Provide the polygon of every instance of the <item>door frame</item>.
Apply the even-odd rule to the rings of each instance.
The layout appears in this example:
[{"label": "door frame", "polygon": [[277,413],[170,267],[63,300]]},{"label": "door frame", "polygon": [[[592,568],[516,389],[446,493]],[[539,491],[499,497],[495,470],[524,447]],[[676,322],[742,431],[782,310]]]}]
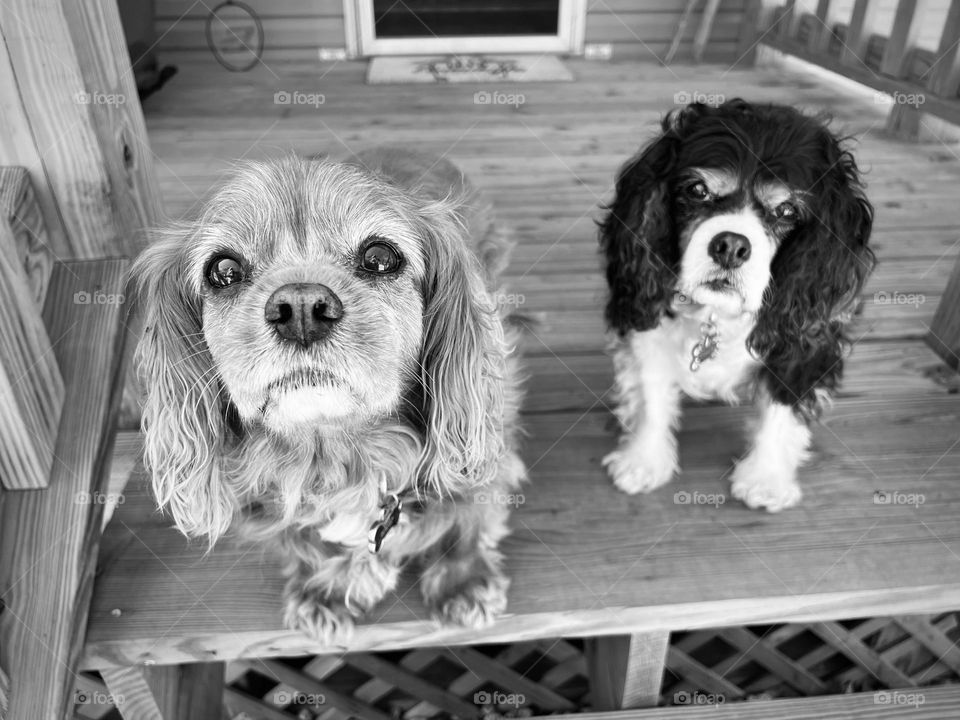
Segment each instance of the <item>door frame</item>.
[{"label": "door frame", "polygon": [[558,34],[551,36],[453,36],[439,38],[402,38],[376,39],[374,32],[373,0],[343,0],[347,56],[353,58],[384,55],[464,54],[477,53],[552,53],[578,55],[583,53],[587,0],[559,0]]}]

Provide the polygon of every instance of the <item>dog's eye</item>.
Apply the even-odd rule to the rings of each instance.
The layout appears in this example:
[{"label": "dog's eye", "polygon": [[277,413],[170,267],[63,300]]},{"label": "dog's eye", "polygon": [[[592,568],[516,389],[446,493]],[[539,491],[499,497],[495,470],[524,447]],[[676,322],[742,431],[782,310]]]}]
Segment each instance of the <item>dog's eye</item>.
[{"label": "dog's eye", "polygon": [[687,191],[688,194],[693,197],[700,200],[705,200],[710,199],[712,195],[704,182],[699,181],[688,186]]},{"label": "dog's eye", "polygon": [[388,274],[396,272],[402,266],[402,258],[396,248],[388,242],[380,240],[375,240],[368,243],[362,251],[360,265],[362,270],[376,274]]},{"label": "dog's eye", "polygon": [[213,287],[220,289],[239,282],[243,280],[245,276],[243,268],[239,260],[232,256],[228,255],[217,255],[211,259],[207,266],[206,275],[207,282]]},{"label": "dog's eye", "polygon": [[798,210],[795,205],[789,202],[783,202],[774,209],[774,214],[778,219],[791,221],[796,219],[798,215]]}]

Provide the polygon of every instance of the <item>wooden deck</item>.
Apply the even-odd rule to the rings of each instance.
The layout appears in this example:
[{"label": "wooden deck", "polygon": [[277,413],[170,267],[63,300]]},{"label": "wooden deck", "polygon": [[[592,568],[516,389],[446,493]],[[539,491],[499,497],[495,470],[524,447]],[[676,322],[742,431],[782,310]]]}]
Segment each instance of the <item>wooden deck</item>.
[{"label": "wooden deck", "polygon": [[[510,290],[524,299],[520,309],[542,321],[526,348],[530,374],[524,455],[533,476],[505,547],[513,582],[509,615],[481,636],[426,622],[417,591],[407,583],[378,609],[356,635],[355,649],[572,635],[616,634],[646,630],[944,611],[960,608],[960,399],[957,381],[921,342],[960,248],[960,150],[937,142],[910,145],[882,136],[885,109],[861,95],[801,75],[784,77],[773,71],[571,62],[577,83],[497,86],[484,89],[524,95],[522,105],[476,105],[473,86],[365,86],[363,64],[270,66],[242,76],[222,72],[211,62],[182,72],[144,107],[167,209],[172,217],[188,212],[236,157],[265,157],[289,150],[344,155],[375,143],[402,143],[445,153],[492,195],[502,219],[515,229],[519,243],[509,273]],[[859,338],[839,400],[815,432],[814,460],[800,474],[806,497],[800,507],[775,515],[751,511],[732,499],[717,507],[676,504],[676,492],[727,493],[731,461],[743,451],[741,423],[749,410],[706,406],[687,411],[680,439],[683,476],[649,496],[629,498],[615,491],[598,464],[617,438],[609,407],[611,364],[603,352],[602,297],[594,221],[620,164],[652,134],[656,120],[684,92],[791,103],[833,113],[841,130],[859,137],[858,153],[877,212],[873,243],[881,262],[867,289],[854,337]],[[136,469],[104,540],[82,666],[88,668],[317,652],[322,650],[281,626],[279,567],[254,549],[224,544],[206,559],[201,545],[189,546],[152,509]],[[276,89],[325,94],[320,107],[273,104]],[[124,479],[135,465],[136,436],[120,436],[115,474]],[[922,495],[917,506],[874,504],[877,490]]]}]

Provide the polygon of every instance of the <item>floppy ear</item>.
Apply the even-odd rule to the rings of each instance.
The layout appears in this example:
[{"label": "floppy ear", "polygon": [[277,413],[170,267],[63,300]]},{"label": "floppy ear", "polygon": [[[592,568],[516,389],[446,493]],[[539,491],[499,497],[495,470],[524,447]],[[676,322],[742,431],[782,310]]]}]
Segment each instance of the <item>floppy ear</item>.
[{"label": "floppy ear", "polygon": [[620,169],[616,184],[616,196],[600,226],[600,243],[606,266],[606,273],[610,294],[605,313],[608,326],[622,335],[631,330],[648,330],[657,326],[671,301],[678,272],[679,250],[668,200],[666,182],[674,166],[677,140],[673,137],[672,120],[668,117],[663,124],[664,134],[649,145]]},{"label": "floppy ear", "polygon": [[471,240],[453,207],[447,200],[431,204],[423,211],[421,233],[425,239],[428,255],[424,289],[424,334],[420,362],[420,381],[423,390],[425,445],[420,467],[421,476],[440,494],[482,485],[492,480],[504,451],[504,390],[506,350],[502,327],[493,299],[487,291],[481,266],[471,247]]},{"label": "floppy ear", "polygon": [[183,269],[184,234],[170,234],[149,248],[140,256],[131,271],[138,293],[138,303],[144,314],[145,329],[135,357],[145,394],[142,423],[145,438],[144,463],[151,475],[154,494],[161,508],[168,508],[179,530],[189,536],[208,535],[211,546],[229,525],[238,504],[221,470],[226,431],[222,409],[218,402],[221,386],[202,333],[200,300],[191,291]]},{"label": "floppy ear", "polygon": [[843,356],[849,345],[845,325],[854,311],[858,295],[875,264],[874,253],[867,246],[872,226],[873,207],[865,197],[854,158],[831,137],[825,141],[825,162],[830,169],[813,190],[821,205],[811,208],[815,216],[806,219],[782,244],[771,263],[771,280],[749,344],[763,359],[762,375],[774,400],[797,408],[800,413],[810,417],[820,412],[816,390],[833,391],[841,378]]}]

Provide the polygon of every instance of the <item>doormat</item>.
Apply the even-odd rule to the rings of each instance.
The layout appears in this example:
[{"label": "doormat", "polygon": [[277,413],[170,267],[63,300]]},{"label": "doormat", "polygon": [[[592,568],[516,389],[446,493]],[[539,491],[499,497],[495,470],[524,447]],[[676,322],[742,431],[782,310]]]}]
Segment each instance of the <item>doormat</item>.
[{"label": "doormat", "polygon": [[394,56],[373,58],[368,65],[367,84],[448,83],[515,82],[574,81],[573,75],[558,57],[550,55],[439,55],[435,56]]}]

